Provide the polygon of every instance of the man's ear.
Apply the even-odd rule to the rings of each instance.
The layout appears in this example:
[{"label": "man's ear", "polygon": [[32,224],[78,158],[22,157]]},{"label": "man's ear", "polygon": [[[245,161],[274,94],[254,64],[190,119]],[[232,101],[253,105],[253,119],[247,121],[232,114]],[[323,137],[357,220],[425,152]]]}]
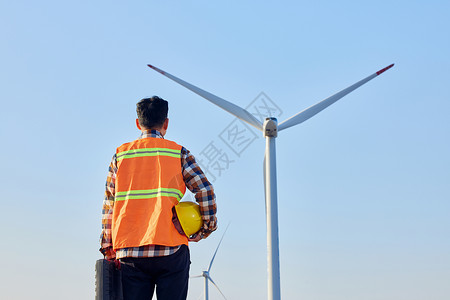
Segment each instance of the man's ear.
[{"label": "man's ear", "polygon": [[139,130],[142,131],[142,129],[139,123],[139,119],[136,119],[136,125]]},{"label": "man's ear", "polygon": [[166,118],[163,125],[163,129],[167,131],[169,120],[170,119]]}]

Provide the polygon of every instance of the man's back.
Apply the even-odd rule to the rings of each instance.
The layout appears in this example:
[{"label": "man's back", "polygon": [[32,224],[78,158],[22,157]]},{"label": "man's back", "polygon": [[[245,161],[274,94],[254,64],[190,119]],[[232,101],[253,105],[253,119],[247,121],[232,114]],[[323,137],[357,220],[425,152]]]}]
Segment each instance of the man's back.
[{"label": "man's back", "polygon": [[159,138],[147,137],[125,144],[116,149],[117,165],[115,205],[113,216],[112,231],[113,244],[115,249],[153,245],[171,246],[188,245],[188,240],[186,236],[181,235],[172,223],[172,209],[183,197],[186,187],[183,180],[181,158],[181,151],[182,147],[174,142]]}]

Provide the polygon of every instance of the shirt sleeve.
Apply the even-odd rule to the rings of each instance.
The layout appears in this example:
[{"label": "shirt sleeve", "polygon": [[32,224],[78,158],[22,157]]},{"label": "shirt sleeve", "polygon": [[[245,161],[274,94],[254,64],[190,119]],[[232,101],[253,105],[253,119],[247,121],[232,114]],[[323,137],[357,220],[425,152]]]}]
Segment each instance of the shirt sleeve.
[{"label": "shirt sleeve", "polygon": [[117,161],[115,153],[109,166],[108,174],[106,182],[106,186],[103,203],[102,210],[102,230],[100,238],[101,247],[99,252],[102,252],[106,259],[111,259],[115,258],[115,254],[112,248],[112,237],[111,230],[113,209],[114,205],[115,197],[115,182],[117,170]]},{"label": "shirt sleeve", "polygon": [[184,181],[187,187],[195,196],[196,201],[199,203],[200,209],[204,223],[202,228],[199,232],[204,239],[217,229],[216,206],[216,198],[212,184],[207,179],[204,173],[196,161],[194,156],[189,151],[183,147],[182,150],[182,169]]}]

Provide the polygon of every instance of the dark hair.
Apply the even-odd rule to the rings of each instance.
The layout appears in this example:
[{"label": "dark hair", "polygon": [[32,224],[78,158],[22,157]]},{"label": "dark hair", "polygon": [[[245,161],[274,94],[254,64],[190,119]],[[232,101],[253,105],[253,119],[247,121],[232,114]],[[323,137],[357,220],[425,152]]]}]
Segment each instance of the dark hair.
[{"label": "dark hair", "polygon": [[168,102],[165,100],[157,96],[154,96],[150,98],[145,98],[139,101],[136,106],[137,106],[136,110],[140,126],[141,126],[147,129],[160,128],[164,123],[167,118],[168,112]]}]

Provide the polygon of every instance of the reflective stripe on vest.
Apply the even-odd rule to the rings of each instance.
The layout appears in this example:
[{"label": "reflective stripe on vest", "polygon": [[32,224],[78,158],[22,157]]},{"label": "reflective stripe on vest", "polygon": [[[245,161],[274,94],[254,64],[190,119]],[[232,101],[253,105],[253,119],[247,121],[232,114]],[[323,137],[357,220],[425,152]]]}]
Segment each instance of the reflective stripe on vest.
[{"label": "reflective stripe on vest", "polygon": [[112,228],[113,249],[136,247],[147,245],[177,246],[183,244],[189,244],[186,236],[179,233],[172,222],[172,209],[183,197],[186,187],[183,179],[181,161],[181,146],[171,141],[158,138],[143,138],[121,146],[116,150],[117,165],[115,202],[113,212]]},{"label": "reflective stripe on vest", "polygon": [[115,201],[124,201],[130,199],[146,199],[153,198],[161,196],[169,197],[173,197],[180,201],[184,194],[180,190],[172,188],[157,188],[159,189],[139,190],[135,190],[123,192],[117,192],[115,196]]},{"label": "reflective stripe on vest", "polygon": [[122,160],[122,159],[139,157],[152,156],[156,156],[160,155],[163,156],[168,156],[172,157],[181,158],[181,152],[179,151],[167,148],[144,148],[140,149],[134,149],[121,152],[120,152],[116,154],[117,160],[118,161]]}]

